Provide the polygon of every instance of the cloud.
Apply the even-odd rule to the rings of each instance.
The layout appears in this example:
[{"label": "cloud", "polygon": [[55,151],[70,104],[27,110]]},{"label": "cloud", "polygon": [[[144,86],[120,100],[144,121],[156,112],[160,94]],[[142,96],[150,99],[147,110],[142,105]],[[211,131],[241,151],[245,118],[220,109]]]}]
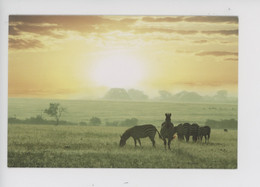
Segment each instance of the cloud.
[{"label": "cloud", "polygon": [[196,22],[213,23],[223,23],[234,24],[238,24],[238,17],[234,16],[191,16],[193,17],[188,17],[183,21],[190,22]]},{"label": "cloud", "polygon": [[55,29],[75,31],[83,33],[96,32],[106,32],[110,30],[124,30],[128,29],[130,25],[135,23],[138,19],[128,18],[124,18],[117,20],[110,19],[99,16],[13,16],[15,15],[9,17],[11,28],[9,34],[12,35],[22,32],[27,32],[39,34],[51,35],[52,33],[51,31]]},{"label": "cloud", "polygon": [[201,31],[201,33],[209,35],[214,34],[218,34],[227,36],[230,35],[238,35],[238,30],[217,30],[213,31]]},{"label": "cloud", "polygon": [[234,16],[190,16],[192,17],[186,16],[166,17],[152,17],[148,16],[142,18],[142,21],[147,22],[182,22],[180,21],[189,22],[197,22],[214,23],[220,23],[237,24],[238,22],[238,17]]},{"label": "cloud", "polygon": [[[9,40],[9,45],[11,49],[31,48],[43,46],[37,39],[41,36],[45,36],[50,37],[56,39],[62,39],[66,37],[67,31],[71,31],[78,32],[83,35],[89,33],[105,33],[111,31],[117,30],[122,31],[129,31],[132,24],[133,24],[138,20],[133,18],[118,17],[117,19],[113,19],[105,18],[101,16],[37,16],[15,15],[10,15],[9,18],[9,38],[16,38]],[[26,40],[23,36],[26,34],[30,34],[33,39]]]},{"label": "cloud", "polygon": [[178,22],[183,21],[184,17],[183,16],[180,16],[176,17],[168,17],[160,18],[148,17],[144,17],[143,16],[142,21],[147,22]]},{"label": "cloud", "polygon": [[195,54],[198,56],[209,56],[207,55],[214,56],[229,56],[229,55],[233,56],[237,56],[238,54],[237,52],[233,52],[221,51],[205,51],[201,52]]},{"label": "cloud", "polygon": [[29,49],[42,48],[44,46],[39,40],[33,39],[25,39],[27,40],[21,39],[17,39],[9,38],[9,48],[12,49]]},{"label": "cloud", "polygon": [[181,50],[179,49],[175,51],[178,53],[188,53],[186,54],[190,53],[194,53],[194,51],[186,50]]},{"label": "cloud", "polygon": [[209,41],[205,40],[196,40],[192,42],[198,44],[206,43]]},{"label": "cloud", "polygon": [[227,58],[224,60],[229,61],[233,61],[238,62],[238,58]]},{"label": "cloud", "polygon": [[135,29],[135,32],[138,33],[143,33],[141,34],[148,33],[160,32],[163,33],[174,33],[178,34],[187,35],[197,34],[199,32],[195,30],[177,30],[165,28],[138,28],[140,29]]}]

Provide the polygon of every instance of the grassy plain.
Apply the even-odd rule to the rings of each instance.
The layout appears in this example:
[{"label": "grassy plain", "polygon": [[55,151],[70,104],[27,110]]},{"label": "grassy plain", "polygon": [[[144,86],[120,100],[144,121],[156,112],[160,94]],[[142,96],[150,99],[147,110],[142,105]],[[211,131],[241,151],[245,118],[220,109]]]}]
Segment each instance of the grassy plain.
[{"label": "grassy plain", "polygon": [[65,120],[73,122],[88,122],[91,117],[99,117],[104,125],[106,121],[112,122],[113,121],[121,121],[130,118],[137,118],[140,124],[151,123],[158,127],[165,119],[164,113],[172,113],[172,120],[174,124],[186,122],[195,122],[202,126],[207,119],[217,120],[230,119],[237,119],[237,104],[225,104],[203,103],[181,103],[159,102],[142,102],[120,101],[106,101],[98,100],[100,101],[72,100],[60,100],[38,99],[25,99],[9,98],[8,105],[8,116],[11,117],[15,116],[20,119],[29,118],[38,115],[42,113],[44,118],[49,119],[47,115],[43,113],[43,110],[49,107],[49,102],[57,102],[67,109],[67,113],[62,116],[61,120]]},{"label": "grassy plain", "polygon": [[119,148],[119,136],[128,128],[124,127],[103,127],[99,126],[95,127],[85,126],[63,126],[41,125],[17,125],[13,124],[8,126],[8,167],[38,167],[95,168],[237,168],[237,130],[232,130],[225,132],[222,130],[212,130],[211,138],[209,143],[178,142],[177,140],[172,141],[172,150],[164,150],[163,143],[156,134],[156,148],[153,148],[149,138],[141,139],[143,148],[137,147],[135,149],[133,139],[129,139],[125,147]]},{"label": "grassy plain", "polygon": [[50,118],[42,113],[44,109],[48,108],[50,102],[58,102],[67,109],[67,113],[62,116],[62,120],[74,122],[88,122],[91,117],[99,117],[102,121],[101,126],[60,125],[58,126],[53,125],[13,124],[8,124],[8,167],[42,167],[97,168],[237,168],[237,130],[230,130],[224,133],[223,129],[212,129],[210,143],[191,143],[179,142],[175,139],[172,143],[172,150],[164,150],[163,142],[156,136],[156,148],[152,148],[152,144],[148,138],[141,140],[144,148],[136,147],[135,149],[133,139],[129,139],[125,147],[119,148],[119,136],[129,127],[112,127],[104,126],[106,121],[120,121],[131,118],[138,118],[138,124],[152,123],[159,129],[165,117],[163,113],[172,112],[172,120],[175,125],[181,122],[196,122],[202,126],[207,119],[217,120],[230,119],[237,119],[237,104],[191,103],[143,102],[107,101],[80,101],[58,100],[36,99],[21,99],[9,98],[8,109],[8,116],[23,119],[29,118],[41,114],[46,119]]}]

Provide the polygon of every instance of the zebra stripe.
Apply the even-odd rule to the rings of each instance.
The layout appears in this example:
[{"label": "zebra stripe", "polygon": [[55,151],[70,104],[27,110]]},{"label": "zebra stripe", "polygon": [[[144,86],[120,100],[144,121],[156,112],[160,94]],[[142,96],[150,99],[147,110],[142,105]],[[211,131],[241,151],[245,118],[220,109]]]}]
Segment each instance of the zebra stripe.
[{"label": "zebra stripe", "polygon": [[198,137],[198,133],[199,125],[197,123],[193,123],[190,127],[190,136],[192,136],[192,140],[195,142],[196,142]]},{"label": "zebra stripe", "polygon": [[121,137],[119,145],[121,146],[121,147],[125,145],[128,138],[129,139],[131,136],[134,140],[135,146],[136,148],[136,140],[138,141],[140,146],[141,146],[141,143],[140,138],[142,138],[149,137],[152,142],[152,143],[155,148],[155,142],[154,138],[157,131],[161,139],[161,136],[159,132],[156,128],[156,127],[151,124],[144,124],[146,125],[135,126],[126,130]]},{"label": "zebra stripe", "polygon": [[165,121],[162,123],[160,133],[164,142],[165,149],[166,149],[166,145],[167,141],[166,139],[168,139],[168,149],[170,149],[170,145],[174,135],[176,133],[176,129],[171,121],[171,115],[170,113],[166,113],[165,115],[166,117]]},{"label": "zebra stripe", "polygon": [[184,140],[183,128],[183,124],[179,124],[176,128],[175,126],[178,138],[179,142],[180,141]]},{"label": "zebra stripe", "polygon": [[199,127],[198,132],[198,136],[201,141],[202,141],[204,135],[205,139],[205,144],[207,139],[209,143],[209,141],[211,129],[209,126],[202,126],[204,127]]},{"label": "zebra stripe", "polygon": [[182,127],[184,128],[182,128],[183,130],[183,135],[185,138],[187,143],[189,141],[190,131],[190,124],[188,123],[184,123]]}]

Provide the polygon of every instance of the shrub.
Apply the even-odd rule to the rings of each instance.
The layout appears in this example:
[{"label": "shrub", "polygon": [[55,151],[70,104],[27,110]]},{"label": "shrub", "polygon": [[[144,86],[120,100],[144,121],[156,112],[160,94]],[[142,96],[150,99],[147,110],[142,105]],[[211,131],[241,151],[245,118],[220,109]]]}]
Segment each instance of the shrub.
[{"label": "shrub", "polygon": [[119,122],[118,121],[114,121],[112,122],[106,121],[106,126],[118,126]]},{"label": "shrub", "polygon": [[92,117],[90,120],[90,124],[96,126],[101,124],[101,122],[100,118],[96,117]]},{"label": "shrub", "polygon": [[83,122],[81,122],[78,124],[84,126],[89,125],[87,123],[82,121]]},{"label": "shrub", "polygon": [[138,119],[136,118],[130,118],[132,119],[127,119],[121,122],[120,121],[120,126],[134,126],[138,124]]}]

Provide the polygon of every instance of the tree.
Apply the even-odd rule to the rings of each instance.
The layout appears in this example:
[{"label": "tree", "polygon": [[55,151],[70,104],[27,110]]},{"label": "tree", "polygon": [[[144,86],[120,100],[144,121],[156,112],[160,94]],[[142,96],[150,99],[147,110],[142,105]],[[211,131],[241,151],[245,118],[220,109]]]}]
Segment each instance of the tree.
[{"label": "tree", "polygon": [[65,113],[66,109],[63,107],[61,107],[59,103],[50,103],[49,108],[44,110],[44,113],[48,114],[50,116],[55,118],[56,120],[56,125],[58,125],[60,120],[60,118],[64,111]]},{"label": "tree", "polygon": [[96,117],[92,117],[90,120],[90,124],[96,126],[101,124],[101,122],[100,118]]},{"label": "tree", "polygon": [[129,97],[133,100],[147,100],[148,98],[149,97],[142,92],[142,91],[135,89],[129,89],[127,93],[128,93]]},{"label": "tree", "polygon": [[127,92],[124,88],[112,88],[105,94],[104,99],[113,100],[131,100],[131,99]]},{"label": "tree", "polygon": [[159,93],[161,101],[162,100],[171,100],[172,98],[172,94],[169,92],[164,90],[160,90]]}]

